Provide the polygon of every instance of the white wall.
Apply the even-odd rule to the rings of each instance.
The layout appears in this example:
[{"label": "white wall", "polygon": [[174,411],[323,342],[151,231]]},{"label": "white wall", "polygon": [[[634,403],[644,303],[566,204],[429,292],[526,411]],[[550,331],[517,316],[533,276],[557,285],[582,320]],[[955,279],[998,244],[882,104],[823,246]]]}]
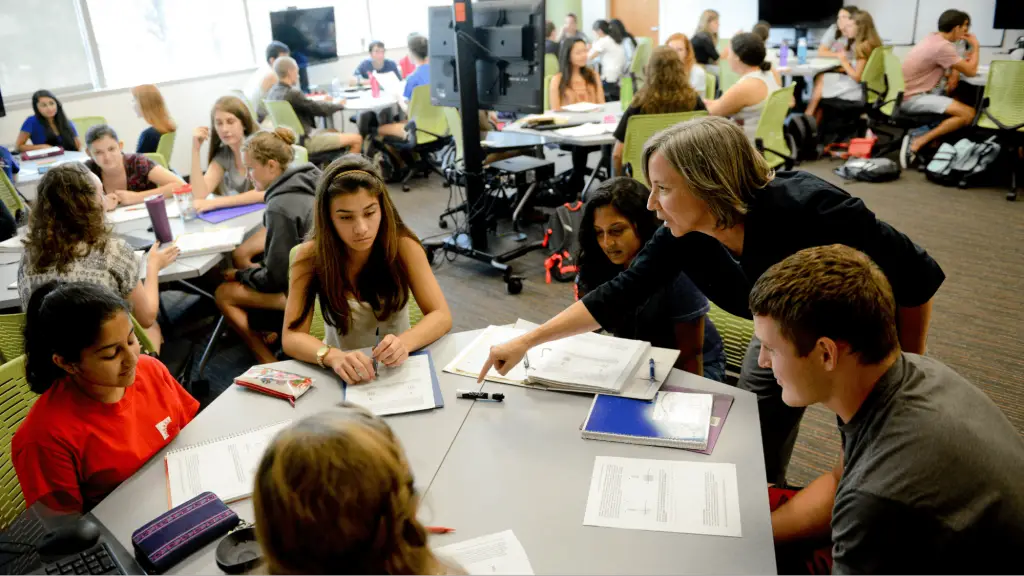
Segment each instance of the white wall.
[{"label": "white wall", "polygon": [[[589,27],[597,20],[602,19],[607,20],[609,16],[608,0],[582,0],[582,9],[580,15],[580,28],[587,30],[589,35]],[[555,25],[561,25],[559,22]]]}]

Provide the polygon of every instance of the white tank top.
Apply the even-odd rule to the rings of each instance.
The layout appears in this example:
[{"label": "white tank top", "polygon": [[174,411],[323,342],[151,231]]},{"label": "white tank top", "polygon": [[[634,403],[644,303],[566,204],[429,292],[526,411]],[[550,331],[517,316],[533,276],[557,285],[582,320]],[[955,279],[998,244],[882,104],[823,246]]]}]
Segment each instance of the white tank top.
[{"label": "white tank top", "polygon": [[742,76],[737,83],[741,82],[749,78],[755,78],[765,83],[768,89],[764,100],[754,105],[745,107],[731,117],[733,120],[741,124],[749,140],[753,142],[762,111],[767,100],[774,92],[780,89],[771,70],[765,71],[759,69],[750,72]]},{"label": "white tank top", "polygon": [[342,350],[356,350],[364,348],[373,348],[376,344],[376,331],[379,326],[381,338],[387,334],[399,335],[408,330],[410,326],[408,304],[383,321],[378,321],[371,306],[368,302],[361,302],[350,298],[348,302],[351,312],[351,320],[348,334],[342,335],[336,328],[326,325],[325,343]]}]

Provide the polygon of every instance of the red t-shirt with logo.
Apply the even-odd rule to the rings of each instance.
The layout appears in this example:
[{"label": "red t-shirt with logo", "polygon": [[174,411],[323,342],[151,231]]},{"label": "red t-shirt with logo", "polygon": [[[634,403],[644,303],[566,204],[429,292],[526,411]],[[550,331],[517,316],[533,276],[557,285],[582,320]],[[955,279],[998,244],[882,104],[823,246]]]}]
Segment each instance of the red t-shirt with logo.
[{"label": "red t-shirt with logo", "polygon": [[175,437],[178,433],[197,413],[199,404],[172,376],[160,360],[141,354],[138,362],[134,384],[125,389],[124,397],[115,404],[104,404],[87,396],[66,379],[57,382],[36,401],[12,440],[12,459],[27,505],[41,499],[50,508],[61,511],[88,511]]}]

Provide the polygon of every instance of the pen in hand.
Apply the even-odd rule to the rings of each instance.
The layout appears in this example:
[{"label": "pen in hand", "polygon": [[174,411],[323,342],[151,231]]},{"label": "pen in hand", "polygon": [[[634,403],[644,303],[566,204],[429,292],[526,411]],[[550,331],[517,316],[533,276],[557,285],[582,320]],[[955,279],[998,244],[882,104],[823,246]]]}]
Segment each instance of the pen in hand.
[{"label": "pen in hand", "polygon": [[379,326],[376,329],[376,344],[374,348],[373,368],[375,376],[378,374],[379,362],[377,358],[376,351],[380,344],[380,331]]}]

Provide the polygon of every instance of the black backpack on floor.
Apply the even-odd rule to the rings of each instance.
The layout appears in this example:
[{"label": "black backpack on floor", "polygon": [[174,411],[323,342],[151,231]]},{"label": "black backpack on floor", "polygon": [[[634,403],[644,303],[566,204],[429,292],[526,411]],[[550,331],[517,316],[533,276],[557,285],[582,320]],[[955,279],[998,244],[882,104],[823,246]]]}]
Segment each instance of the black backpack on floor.
[{"label": "black backpack on floor", "polygon": [[793,152],[798,161],[811,160],[817,160],[821,154],[821,150],[819,142],[817,122],[814,117],[801,113],[792,113],[785,119],[785,132],[790,142],[795,143],[795,148]]}]

